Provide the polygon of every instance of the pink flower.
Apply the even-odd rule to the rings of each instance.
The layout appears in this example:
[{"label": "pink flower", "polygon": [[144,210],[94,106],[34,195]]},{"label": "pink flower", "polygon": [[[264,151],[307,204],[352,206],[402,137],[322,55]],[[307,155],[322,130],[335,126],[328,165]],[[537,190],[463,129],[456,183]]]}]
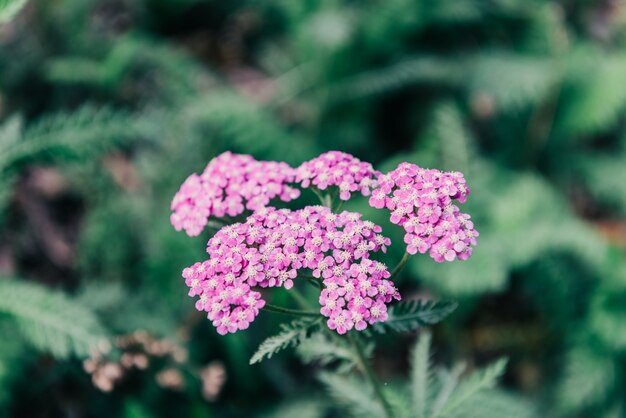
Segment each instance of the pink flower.
[{"label": "pink flower", "polygon": [[359,192],[365,196],[369,196],[371,187],[376,186],[376,178],[380,173],[373,169],[371,164],[363,162],[349,154],[337,151],[330,151],[302,164],[297,170],[296,181],[300,183],[302,187],[308,188],[312,185],[323,191],[330,186],[337,186],[339,189],[339,196],[341,200],[349,200],[352,193]]},{"label": "pink flower", "polygon": [[382,209],[386,204],[387,194],[383,188],[378,188],[380,189],[375,189],[372,193],[370,198],[369,199],[369,205],[375,208]]},{"label": "pink flower", "polygon": [[351,315],[346,311],[341,311],[336,315],[331,316],[327,323],[328,327],[332,330],[336,330],[338,334],[344,334],[351,329],[354,325]]},{"label": "pink flower", "polygon": [[170,219],[176,230],[185,230],[188,235],[193,236],[199,235],[206,225],[210,217],[238,216],[247,209],[252,211],[264,207],[273,199],[277,197],[286,202],[295,199],[300,195],[300,191],[289,186],[295,179],[296,171],[284,162],[258,161],[248,155],[242,155],[225,152],[211,160],[201,175],[193,174],[184,182],[172,201],[171,208],[173,212]]},{"label": "pink flower", "polygon": [[462,173],[425,169],[411,163],[402,163],[394,170],[384,175],[349,154],[332,150],[294,169],[284,163],[254,160],[251,156],[225,153],[212,160],[201,175],[193,174],[183,184],[173,200],[171,222],[177,230],[183,229],[190,235],[198,235],[211,217],[235,217],[249,209],[252,213],[245,221],[222,227],[207,243],[209,259],[184,269],[183,274],[190,296],[197,297],[196,308],[205,312],[220,334],[232,333],[249,327],[265,304],[258,289],[280,287],[291,289],[302,274],[311,275],[321,281],[324,287],[319,295],[320,314],[327,318],[327,326],[342,335],[352,329],[363,330],[370,324],[387,319],[387,305],[400,297],[386,265],[371,258],[378,251],[385,252],[391,241],[381,234],[382,228],[353,212],[334,213],[324,206],[311,206],[295,211],[267,206],[272,199],[291,200],[299,197],[299,191],[288,184],[295,182],[322,190],[336,186],[340,199],[347,200],[356,192],[369,197],[371,207],[389,209],[391,222],[404,227],[406,248],[409,254],[428,253],[437,262],[465,260],[470,257],[478,235],[469,215],[462,213],[455,204],[466,201],[469,191]]},{"label": "pink flower", "polygon": [[268,288],[277,287],[292,288],[301,269],[311,270],[314,277],[323,277],[325,287],[320,294],[320,313],[328,318],[328,324],[339,333],[344,333],[355,327],[360,330],[377,320],[367,311],[372,305],[389,303],[397,292],[387,279],[390,275],[385,264],[370,259],[370,254],[389,244],[389,239],[379,234],[381,227],[361,218],[360,214],[345,211],[336,215],[323,206],[312,206],[296,211],[266,207],[255,212],[244,222],[222,227],[208,242],[207,249],[210,259],[183,269],[183,276],[190,289],[189,296],[199,296],[196,308],[205,312],[220,334],[236,332],[249,326],[265,303],[254,287]]},{"label": "pink flower", "polygon": [[461,203],[465,201],[469,191],[462,173],[456,172],[445,173],[434,169],[425,169],[411,163],[401,163],[396,169],[378,178],[378,186],[372,192],[372,196],[369,200],[370,206],[377,208],[385,207],[391,211],[390,218],[391,222],[403,226],[406,233],[404,241],[407,245],[406,250],[409,254],[428,253],[437,262],[465,260],[470,257],[478,235],[469,215],[461,213],[458,207],[452,203],[454,199]]}]

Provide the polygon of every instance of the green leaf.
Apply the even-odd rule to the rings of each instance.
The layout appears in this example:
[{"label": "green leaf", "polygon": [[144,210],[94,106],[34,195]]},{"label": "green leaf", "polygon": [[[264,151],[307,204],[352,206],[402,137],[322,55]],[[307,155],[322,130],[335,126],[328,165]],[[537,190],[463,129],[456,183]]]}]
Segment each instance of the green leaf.
[{"label": "green leaf", "polygon": [[460,383],[457,388],[452,394],[448,400],[443,406],[440,413],[433,416],[447,416],[456,411],[477,394],[483,390],[494,387],[499,377],[504,373],[507,363],[507,359],[501,359],[482,370],[474,373],[467,379]]},{"label": "green leaf", "polygon": [[7,318],[0,318],[0,341],[3,341],[0,345],[0,415],[8,414],[5,409],[12,399],[12,394],[10,390],[12,383],[18,376],[23,375],[27,362],[23,362],[23,357],[29,353],[21,339],[15,337],[15,328],[13,323]]},{"label": "green leaf", "polygon": [[124,404],[124,418],[152,418],[154,415],[140,402],[136,400],[128,399]]},{"label": "green leaf", "polygon": [[343,375],[328,373],[320,373],[319,378],[326,387],[331,397],[332,397],[347,408],[353,416],[372,418],[386,418],[386,415],[381,405],[372,394],[368,386],[361,380],[355,378],[341,376]]},{"label": "green leaf", "polygon": [[565,369],[557,391],[558,396],[557,401],[563,412],[568,414],[602,402],[615,384],[615,375],[616,365],[609,355],[595,352],[591,349],[583,346],[572,349],[565,357]]},{"label": "green leaf", "polygon": [[[339,370],[346,371],[354,367],[359,361],[358,357],[351,348],[344,340],[338,338],[334,339],[329,338],[325,333],[318,332],[305,340],[297,347],[297,352],[301,359],[306,363],[315,363],[321,366],[327,366],[334,362],[340,362]],[[371,352],[373,347],[371,346],[366,349],[368,356]]]},{"label": "green leaf", "polygon": [[581,156],[574,160],[577,178],[581,180],[594,199],[616,211],[626,212],[626,183],[622,180],[626,175],[626,153],[622,152],[616,153],[590,153],[589,150],[581,150]]},{"label": "green leaf", "polygon": [[[607,130],[616,124],[626,107],[626,90],[614,87],[626,84],[626,54],[609,54],[595,48],[584,47],[579,49],[572,54],[570,65],[571,71],[564,87],[563,98],[556,128],[568,141],[572,135],[585,135]],[[591,72],[594,76],[590,77]]]},{"label": "green leaf", "polygon": [[218,91],[209,96],[194,100],[182,109],[182,117],[188,120],[192,120],[200,126],[208,126],[216,138],[224,142],[232,151],[244,151],[257,157],[284,161],[288,163],[300,163],[304,160],[311,158],[320,151],[317,144],[313,143],[312,138],[287,130],[278,118],[267,108],[260,106],[249,100],[247,96],[240,95],[230,91]]},{"label": "green leaf", "polygon": [[41,285],[20,280],[3,278],[0,282],[0,313],[8,315],[18,326],[28,341],[40,350],[47,351],[59,358],[66,358],[72,354],[82,357],[86,356],[101,343],[107,339],[107,334],[94,314],[80,304],[69,298],[64,294]]},{"label": "green leaf", "polygon": [[434,392],[436,396],[433,395],[433,400],[430,414],[427,416],[434,417],[439,415],[442,409],[449,400],[456,389],[458,385],[462,375],[466,368],[465,362],[458,363],[450,370],[442,368],[436,370],[437,379],[437,385],[432,385],[437,388]]},{"label": "green leaf", "polygon": [[429,258],[420,258],[416,257],[410,260],[409,267],[425,286],[446,297],[463,297],[479,295],[500,290],[506,286],[508,277],[507,262],[506,254],[502,254],[503,250],[502,235],[481,228],[478,244],[469,260],[450,263],[435,263]]},{"label": "green leaf", "polygon": [[22,135],[23,125],[23,118],[19,115],[13,115],[4,122],[0,127],[0,152],[3,152],[8,149],[20,140]]},{"label": "green leaf", "polygon": [[491,52],[473,57],[466,62],[469,70],[466,84],[471,94],[483,93],[493,98],[497,109],[514,109],[538,102],[544,99],[555,79],[554,63],[549,59],[524,56],[502,52]]},{"label": "green leaf", "polygon": [[373,329],[381,333],[385,333],[389,329],[399,332],[406,332],[415,330],[423,326],[437,323],[441,321],[455,310],[457,306],[457,302],[447,301],[419,300],[410,300],[397,303],[391,306],[388,311],[388,317],[386,321],[377,323],[373,325]]},{"label": "green leaf", "polygon": [[428,388],[431,386],[433,377],[431,372],[430,355],[430,348],[432,336],[430,332],[423,332],[411,353],[411,388],[414,414],[417,418],[426,417],[426,413],[428,405]]},{"label": "green leaf", "polygon": [[379,94],[389,93],[413,84],[424,83],[436,83],[440,82],[447,83],[456,82],[461,78],[459,68],[454,62],[435,57],[422,56],[388,66],[384,68],[376,69],[353,76],[328,89],[331,99],[338,101],[352,100]]},{"label": "green leaf", "polygon": [[299,344],[301,340],[305,338],[309,335],[313,328],[317,326],[321,320],[320,318],[305,318],[296,320],[288,324],[281,324],[282,331],[278,334],[268,338],[262,342],[258,349],[250,359],[250,364],[260,363],[265,358],[269,359],[278,352],[289,347],[293,347]]},{"label": "green leaf", "polygon": [[15,176],[6,176],[0,175],[0,227],[4,222],[4,213],[5,209],[9,203],[13,189],[13,186],[15,182]]},{"label": "green leaf", "polygon": [[125,112],[106,108],[97,108],[87,105],[73,112],[61,112],[50,116],[46,116],[28,127],[23,133],[21,140],[9,143],[0,154],[0,171],[14,168],[18,165],[34,159],[71,159],[84,158],[98,154],[108,150],[124,141],[137,135],[133,121],[130,115]]},{"label": "green leaf", "polygon": [[520,418],[535,418],[541,416],[532,403],[519,396],[507,393],[501,390],[493,389],[486,389],[474,395],[471,402],[466,402],[461,409],[459,408],[447,415],[446,418],[501,418],[505,417]]},{"label": "green leaf", "polygon": [[104,65],[97,61],[81,57],[62,57],[53,59],[47,64],[46,71],[47,78],[56,83],[82,83],[100,87],[105,84]]},{"label": "green leaf", "polygon": [[325,404],[322,400],[306,399],[302,399],[300,400],[290,401],[282,404],[270,412],[272,413],[262,415],[262,418],[291,418],[295,417],[302,418],[321,418],[325,416],[325,411],[327,408]]},{"label": "green leaf", "polygon": [[0,0],[0,23],[5,23],[9,21],[14,18],[17,13],[25,6],[27,0]]}]

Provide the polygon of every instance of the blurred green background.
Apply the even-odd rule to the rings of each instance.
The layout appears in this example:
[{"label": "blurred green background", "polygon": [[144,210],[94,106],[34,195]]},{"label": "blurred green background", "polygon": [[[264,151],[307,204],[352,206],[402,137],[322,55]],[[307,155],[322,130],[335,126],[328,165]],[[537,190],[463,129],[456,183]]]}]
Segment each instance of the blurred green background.
[{"label": "blurred green background", "polygon": [[[179,272],[201,258],[209,232],[192,240],[169,225],[169,203],[181,182],[223,150],[253,154],[258,159],[283,160],[296,165],[329,149],[347,151],[385,171],[401,161],[465,173],[472,192],[463,209],[471,214],[482,236],[471,260],[438,266],[427,256],[414,256],[398,284],[404,296],[425,295],[459,301],[458,311],[434,328],[435,361],[446,365],[464,361],[474,368],[503,355],[510,359],[501,388],[539,412],[517,416],[626,418],[626,2],[622,0],[572,1],[492,0],[30,0],[0,27],[0,417],[343,417],[314,376],[320,365],[305,366],[289,350],[260,365],[248,366],[249,357],[264,338],[275,333],[282,318],[263,313],[248,331],[221,337],[194,307]],[[386,382],[407,379],[407,354],[416,336],[390,334],[379,338],[374,369]],[[404,251],[401,230],[385,221],[387,214],[370,209],[363,198],[345,205],[384,225],[394,243],[389,258],[396,262]],[[112,342],[111,354],[130,365],[123,375],[104,358],[85,360],[91,346],[105,338]]]}]

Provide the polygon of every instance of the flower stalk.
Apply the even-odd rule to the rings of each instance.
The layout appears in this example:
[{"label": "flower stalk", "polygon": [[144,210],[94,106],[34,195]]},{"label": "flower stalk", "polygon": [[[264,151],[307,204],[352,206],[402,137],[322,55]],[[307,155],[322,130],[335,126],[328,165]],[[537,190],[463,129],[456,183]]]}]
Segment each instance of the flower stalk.
[{"label": "flower stalk", "polygon": [[406,265],[411,255],[407,252],[405,252],[402,258],[398,264],[392,271],[391,275],[389,279],[393,281],[397,276],[404,268]]},{"label": "flower stalk", "polygon": [[370,365],[362,345],[358,338],[351,333],[347,333],[347,337],[356,354],[359,361],[359,367],[371,385],[375,395],[378,399],[382,407],[387,418],[393,418],[393,412],[391,406],[385,396],[381,385],[378,379]]},{"label": "flower stalk", "polygon": [[320,313],[311,311],[306,311],[287,308],[273,305],[266,303],[262,309],[262,310],[270,312],[277,313],[285,315],[298,316],[320,316]]}]

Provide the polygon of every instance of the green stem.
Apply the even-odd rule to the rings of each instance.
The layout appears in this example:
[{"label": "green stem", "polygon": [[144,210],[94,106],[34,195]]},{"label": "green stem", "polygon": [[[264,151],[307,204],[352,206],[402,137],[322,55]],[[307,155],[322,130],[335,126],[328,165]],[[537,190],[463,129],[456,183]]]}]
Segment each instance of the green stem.
[{"label": "green stem", "polygon": [[297,277],[298,278],[304,279],[306,280],[317,288],[322,290],[323,286],[323,281],[321,278],[317,278],[309,274],[301,273],[299,273]]},{"label": "green stem", "polygon": [[326,194],[324,197],[322,204],[332,210],[333,200],[332,196],[330,194]]},{"label": "green stem", "polygon": [[207,222],[207,228],[210,229],[217,231],[221,229],[221,228],[230,224],[226,223],[215,220],[212,219]]},{"label": "green stem", "polygon": [[331,209],[332,210],[334,199],[332,192],[329,191],[325,194],[315,186],[312,186],[310,189],[314,192],[320,201],[321,205],[325,206]]},{"label": "green stem", "polygon": [[321,191],[314,186],[313,186],[309,189],[313,191],[320,201],[321,205],[325,205],[325,196],[322,195]]},{"label": "green stem", "polygon": [[405,252],[402,258],[398,264],[393,270],[389,279],[391,281],[393,281],[396,277],[403,269],[406,265],[411,255],[407,252]]},{"label": "green stem", "polygon": [[318,290],[322,290],[323,288],[323,282],[315,278],[307,277],[301,277],[304,279],[308,281],[311,285],[315,286]]},{"label": "green stem", "polygon": [[311,274],[305,273],[301,271],[298,272],[298,277],[308,279],[320,280]]},{"label": "green stem", "polygon": [[266,311],[271,312],[287,315],[296,316],[320,316],[319,312],[305,311],[297,310],[273,305],[266,303],[262,309]]},{"label": "green stem", "polygon": [[356,353],[359,360],[359,365],[363,373],[370,383],[374,391],[374,393],[380,402],[386,417],[391,418],[393,417],[393,413],[391,407],[384,394],[380,383],[370,365],[361,343],[358,338],[350,333],[348,333],[347,338],[355,350]]},{"label": "green stem", "polygon": [[305,296],[295,287],[295,286],[288,290],[288,294],[292,296],[297,303],[304,309],[309,309],[310,307],[308,302]]},{"label": "green stem", "polygon": [[337,206],[334,211],[336,213],[340,213],[340,211],[342,208],[345,202],[344,200],[339,200],[339,202]]}]

